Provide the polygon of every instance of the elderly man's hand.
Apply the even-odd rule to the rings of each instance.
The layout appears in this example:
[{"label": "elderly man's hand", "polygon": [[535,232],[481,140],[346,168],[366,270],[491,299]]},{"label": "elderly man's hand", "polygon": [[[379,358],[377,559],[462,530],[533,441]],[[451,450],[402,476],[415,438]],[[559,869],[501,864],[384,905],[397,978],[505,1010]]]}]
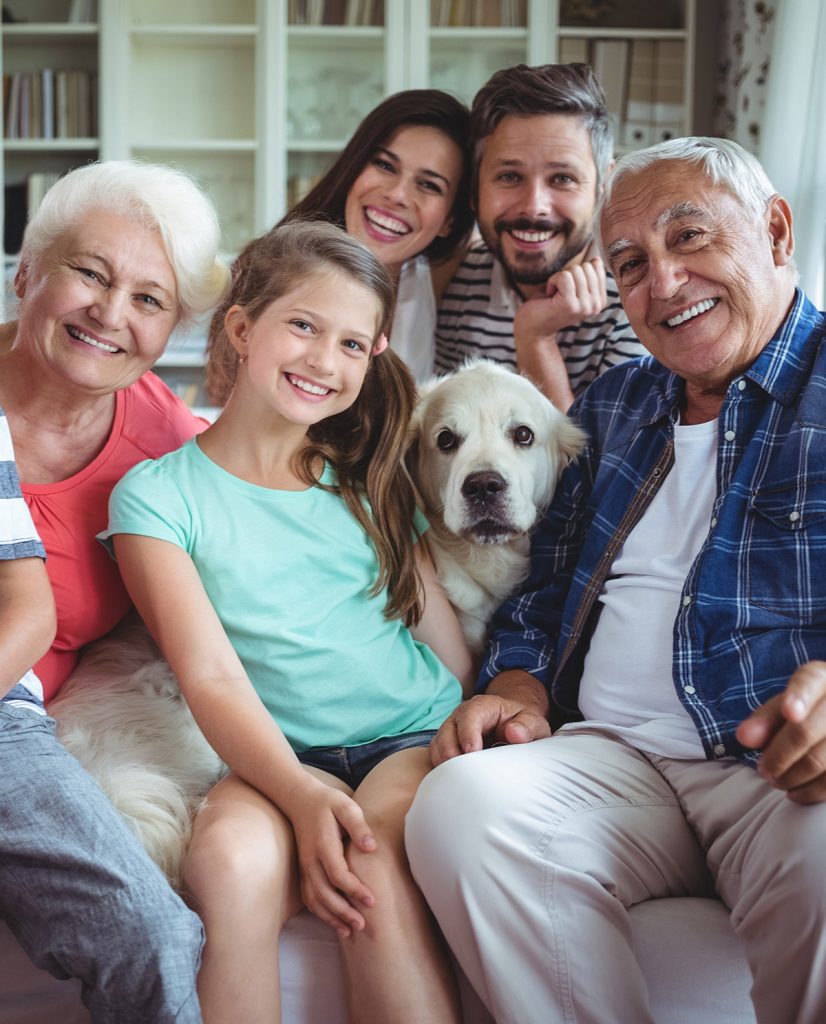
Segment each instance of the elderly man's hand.
[{"label": "elderly man's hand", "polygon": [[812,661],[801,666],[791,678],[784,692],[772,698],[740,724],[735,735],[745,747],[762,750],[758,771],[772,785],[787,791],[790,799],[801,804],[813,804],[826,801],[826,662]]},{"label": "elderly man's hand", "polygon": [[549,736],[550,728],[547,717],[547,695],[542,685],[526,672],[515,670],[503,673],[492,681],[486,693],[475,696],[459,705],[442,725],[429,747],[434,766],[461,754],[473,752],[494,744],[524,743]]}]

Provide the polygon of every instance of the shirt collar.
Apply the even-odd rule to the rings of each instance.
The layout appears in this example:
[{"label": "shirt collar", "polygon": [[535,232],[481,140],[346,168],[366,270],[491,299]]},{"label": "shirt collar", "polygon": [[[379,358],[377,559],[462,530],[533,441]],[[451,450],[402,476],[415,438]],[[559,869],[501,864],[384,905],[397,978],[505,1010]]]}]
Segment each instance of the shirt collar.
[{"label": "shirt collar", "polygon": [[809,374],[816,350],[822,340],[824,325],[824,315],[816,309],[800,288],[796,288],[794,300],[787,316],[767,345],[744,375],[764,389],[772,398],[785,406],[791,404]]}]

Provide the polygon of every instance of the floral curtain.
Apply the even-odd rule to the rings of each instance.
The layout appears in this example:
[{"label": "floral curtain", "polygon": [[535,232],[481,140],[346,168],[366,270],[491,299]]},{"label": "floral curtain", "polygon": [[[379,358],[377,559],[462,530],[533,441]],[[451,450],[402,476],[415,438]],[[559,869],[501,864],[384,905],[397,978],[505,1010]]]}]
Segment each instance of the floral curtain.
[{"label": "floral curtain", "polygon": [[718,136],[733,139],[755,154],[759,151],[769,77],[777,9],[782,0],[725,0],[722,14],[716,102],[715,132]]}]

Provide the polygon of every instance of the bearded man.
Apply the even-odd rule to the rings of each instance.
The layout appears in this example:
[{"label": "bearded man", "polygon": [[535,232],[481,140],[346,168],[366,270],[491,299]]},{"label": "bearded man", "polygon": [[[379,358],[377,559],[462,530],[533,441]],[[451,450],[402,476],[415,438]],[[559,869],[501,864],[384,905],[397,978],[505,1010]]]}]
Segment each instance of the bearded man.
[{"label": "bearded man", "polygon": [[474,159],[473,202],[482,243],[477,240],[446,270],[451,276],[438,305],[435,366],[438,373],[452,370],[474,355],[510,365],[531,378],[560,409],[567,410],[575,397],[608,368],[644,353],[622,310],[615,284],[592,245],[595,206],[612,163],[613,135],[603,91],[587,64],[532,66],[521,65],[496,72],[477,94],[472,105],[471,144]]}]

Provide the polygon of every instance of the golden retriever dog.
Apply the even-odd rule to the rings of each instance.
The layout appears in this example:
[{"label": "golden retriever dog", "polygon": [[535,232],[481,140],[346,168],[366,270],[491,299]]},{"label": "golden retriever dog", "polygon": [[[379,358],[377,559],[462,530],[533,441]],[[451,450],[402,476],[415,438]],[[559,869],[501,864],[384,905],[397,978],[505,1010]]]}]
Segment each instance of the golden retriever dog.
[{"label": "golden retriever dog", "polygon": [[134,617],[86,649],[82,659],[47,710],[56,719],[58,738],[96,780],[154,860],[177,889],[180,885],[183,860],[191,833],[191,819],[209,789],[226,769],[203,736],[182,696],[177,681],[141,621]]},{"label": "golden retriever dog", "polygon": [[431,527],[427,535],[441,583],[458,613],[468,644],[476,654],[483,648],[490,618],[497,607],[527,576],[529,565],[529,533],[551,500],[561,469],[582,450],[585,435],[527,379],[490,360],[473,360],[451,375],[430,380],[422,387],[411,425],[411,442],[407,462]]}]

